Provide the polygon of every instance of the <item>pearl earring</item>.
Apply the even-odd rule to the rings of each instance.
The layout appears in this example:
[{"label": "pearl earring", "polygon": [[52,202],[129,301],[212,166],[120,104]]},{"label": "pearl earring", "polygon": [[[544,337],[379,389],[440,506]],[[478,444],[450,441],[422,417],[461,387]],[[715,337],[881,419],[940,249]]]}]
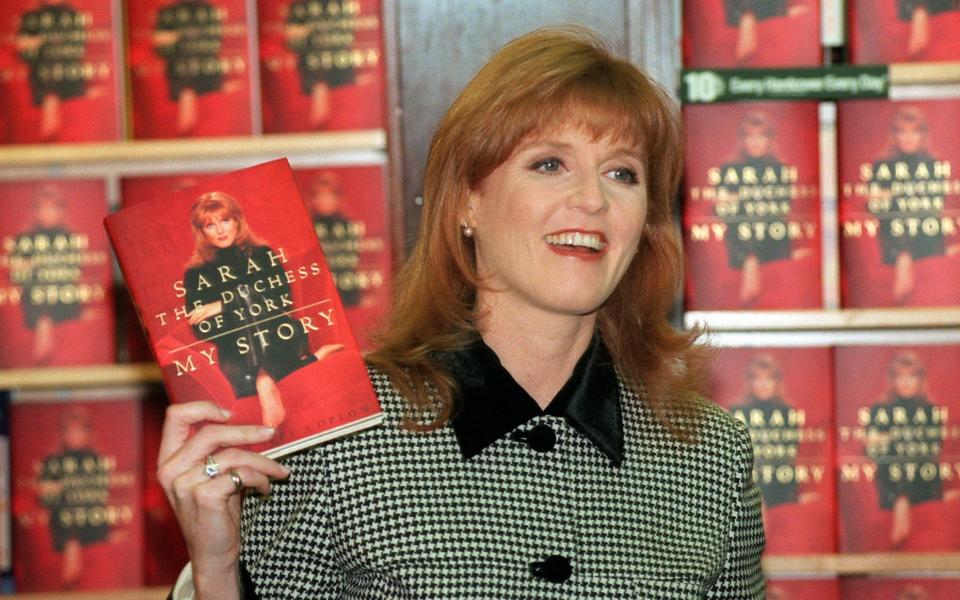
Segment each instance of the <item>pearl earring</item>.
[{"label": "pearl earring", "polygon": [[462,223],[462,232],[463,236],[467,238],[471,238],[473,236],[474,232],[473,228],[468,225],[464,223],[463,225]]}]

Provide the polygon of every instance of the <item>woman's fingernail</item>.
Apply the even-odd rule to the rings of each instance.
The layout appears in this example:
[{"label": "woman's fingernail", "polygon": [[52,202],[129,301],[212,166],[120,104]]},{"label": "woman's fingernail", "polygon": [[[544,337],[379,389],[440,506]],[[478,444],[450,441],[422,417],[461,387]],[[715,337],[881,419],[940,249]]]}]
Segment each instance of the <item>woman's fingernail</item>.
[{"label": "woman's fingernail", "polygon": [[231,415],[231,411],[228,411],[230,410],[223,408],[219,408],[220,412],[224,419],[225,418],[229,418]]},{"label": "woman's fingernail", "polygon": [[258,429],[259,433],[266,435],[272,435],[275,433],[275,429],[276,428],[263,426]]},{"label": "woman's fingernail", "polygon": [[289,475],[291,471],[290,468],[285,465],[280,465],[281,470],[284,474],[285,475]]}]

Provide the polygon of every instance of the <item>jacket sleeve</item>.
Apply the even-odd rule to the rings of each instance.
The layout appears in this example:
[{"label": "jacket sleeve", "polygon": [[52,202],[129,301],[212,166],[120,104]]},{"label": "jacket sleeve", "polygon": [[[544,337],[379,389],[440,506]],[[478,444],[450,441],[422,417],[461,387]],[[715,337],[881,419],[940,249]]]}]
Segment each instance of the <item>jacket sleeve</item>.
[{"label": "jacket sleeve", "polygon": [[730,522],[728,546],[722,572],[708,592],[707,598],[715,599],[744,600],[751,599],[762,600],[765,596],[765,586],[760,563],[760,558],[765,543],[761,513],[761,496],[758,488],[753,481],[753,453],[749,435],[743,425],[737,422],[738,429],[737,464],[737,475],[731,499]]},{"label": "jacket sleeve", "polygon": [[279,598],[322,598],[339,597],[343,584],[344,574],[331,556],[331,541],[326,492],[324,457],[326,448],[319,446],[284,461],[292,472],[287,482],[274,482],[270,497],[248,497],[244,502],[241,531],[242,544],[241,553],[245,600]]}]

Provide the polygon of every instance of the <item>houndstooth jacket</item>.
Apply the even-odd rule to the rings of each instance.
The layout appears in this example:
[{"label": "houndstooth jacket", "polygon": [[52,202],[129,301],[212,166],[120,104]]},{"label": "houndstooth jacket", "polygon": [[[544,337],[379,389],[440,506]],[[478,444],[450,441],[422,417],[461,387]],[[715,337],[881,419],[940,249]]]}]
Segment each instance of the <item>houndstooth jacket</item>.
[{"label": "houndstooth jacket", "polygon": [[430,433],[412,433],[399,427],[406,403],[384,375],[371,370],[371,377],[387,418],[381,427],[314,448],[289,459],[292,475],[266,498],[247,498],[243,510],[241,563],[246,598],[453,599],[656,598],[661,599],[718,598],[743,600],[765,597],[759,562],[763,544],[759,492],[751,480],[752,450],[744,427],[718,408],[705,403],[693,417],[702,420],[697,444],[680,442],[663,427],[645,401],[619,381],[603,346],[596,339],[549,410],[542,413],[482,344],[453,359],[464,409],[453,423]]}]

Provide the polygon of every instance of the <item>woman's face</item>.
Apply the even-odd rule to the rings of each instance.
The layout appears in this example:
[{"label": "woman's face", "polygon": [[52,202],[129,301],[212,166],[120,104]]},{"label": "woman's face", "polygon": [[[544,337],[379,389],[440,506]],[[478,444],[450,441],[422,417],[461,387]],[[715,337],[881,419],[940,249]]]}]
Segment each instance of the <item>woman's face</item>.
[{"label": "woman's face", "polygon": [[237,233],[237,220],[223,212],[208,215],[202,226],[202,231],[204,236],[208,243],[217,248],[227,248],[233,245],[236,239]]},{"label": "woman's face", "polygon": [[576,128],[562,128],[552,134],[523,141],[506,161],[497,167],[470,196],[466,221],[474,228],[478,272],[490,289],[478,290],[478,303],[493,310],[512,309],[535,318],[546,313],[581,316],[593,314],[615,289],[637,251],[647,211],[646,177],[639,150],[604,137],[594,142],[588,134]]},{"label": "woman's face", "polygon": [[756,127],[748,127],[745,132],[743,138],[743,144],[744,150],[749,157],[758,158],[765,156],[770,153],[772,146],[772,137],[766,128]]},{"label": "woman's face", "polygon": [[919,374],[911,370],[905,369],[898,369],[893,377],[893,388],[897,396],[905,398],[909,398],[918,395],[920,392],[922,380]]},{"label": "woman's face", "polygon": [[778,380],[774,375],[768,372],[762,371],[754,374],[750,381],[751,392],[754,397],[759,400],[768,400],[772,398],[776,395]]},{"label": "woman's face", "polygon": [[896,128],[895,135],[895,143],[899,151],[908,154],[916,153],[922,149],[924,144],[924,133],[919,125],[911,123],[902,123]]}]

